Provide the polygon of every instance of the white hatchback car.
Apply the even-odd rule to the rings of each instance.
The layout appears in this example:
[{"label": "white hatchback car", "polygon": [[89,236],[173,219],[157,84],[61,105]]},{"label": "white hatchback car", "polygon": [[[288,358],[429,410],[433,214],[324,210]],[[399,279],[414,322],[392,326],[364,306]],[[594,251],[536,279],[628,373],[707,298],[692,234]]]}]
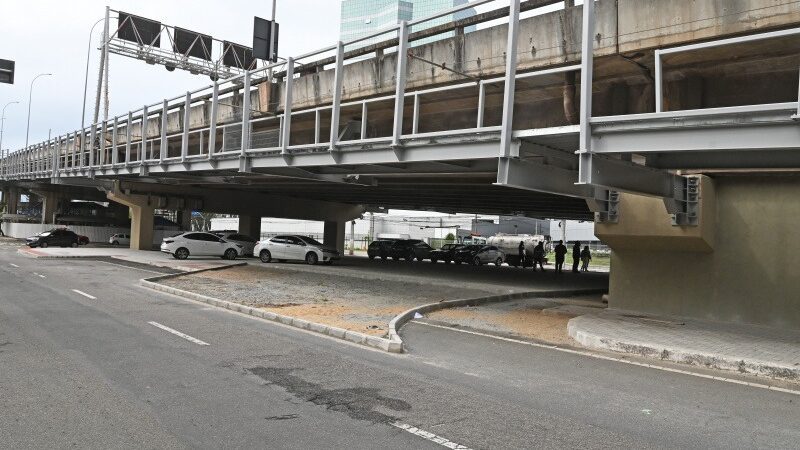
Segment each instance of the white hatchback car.
[{"label": "white hatchback car", "polygon": [[257,242],[253,253],[259,256],[260,260],[265,263],[269,263],[273,260],[277,260],[281,262],[289,260],[304,261],[308,264],[314,265],[320,262],[326,264],[330,264],[335,260],[340,260],[340,254],[337,250],[326,247],[322,244],[312,238],[306,236],[292,235],[281,235]]},{"label": "white hatchback car", "polygon": [[130,235],[126,234],[118,233],[120,234],[115,234],[109,238],[109,244],[114,245],[123,245],[127,246],[130,245]]},{"label": "white hatchback car", "polygon": [[233,231],[213,231],[211,232],[227,241],[240,245],[242,248],[242,255],[250,256],[254,255],[254,248],[257,241],[252,237]]},{"label": "white hatchback car", "polygon": [[231,260],[242,254],[242,247],[234,243],[225,240],[211,233],[203,232],[186,232],[175,236],[163,239],[161,246],[161,251],[172,255],[177,259],[185,259],[191,256],[216,256]]}]

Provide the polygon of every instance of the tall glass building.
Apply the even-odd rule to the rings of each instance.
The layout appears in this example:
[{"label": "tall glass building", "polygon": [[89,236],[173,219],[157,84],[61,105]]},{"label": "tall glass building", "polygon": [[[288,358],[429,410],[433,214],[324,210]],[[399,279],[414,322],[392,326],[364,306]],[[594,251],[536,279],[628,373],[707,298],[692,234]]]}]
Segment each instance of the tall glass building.
[{"label": "tall glass building", "polygon": [[[341,0],[340,40],[345,41],[351,40],[390,26],[404,20],[408,21],[429,16],[441,11],[468,3],[468,0]],[[475,10],[470,8],[460,12],[435,19],[412,29],[412,32],[433,26],[446,23],[468,17],[475,14]],[[418,45],[444,38],[454,36],[453,31],[414,42],[413,45]],[[373,38],[353,46],[347,49],[359,47],[387,39],[389,35],[381,37]],[[474,26],[464,30],[468,32],[473,30]]]}]

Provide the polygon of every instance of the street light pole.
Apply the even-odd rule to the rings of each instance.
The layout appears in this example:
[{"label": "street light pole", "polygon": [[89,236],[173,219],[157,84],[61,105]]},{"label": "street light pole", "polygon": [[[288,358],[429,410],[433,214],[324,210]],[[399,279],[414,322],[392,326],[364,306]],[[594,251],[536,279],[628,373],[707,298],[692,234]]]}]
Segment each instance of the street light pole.
[{"label": "street light pole", "polygon": [[96,26],[105,20],[104,18],[101,18],[93,25],[89,34],[89,39],[87,52],[84,89],[83,102],[82,115],[81,130],[85,130],[85,111],[87,95],[88,85],[89,66],[90,60],[92,37]]},{"label": "street light pole", "polygon": [[44,73],[36,76],[31,82],[29,93],[28,110],[28,114],[26,132],[26,137],[25,148],[28,148],[29,137],[30,115],[31,111],[32,91],[34,83],[39,77],[46,76],[51,76],[51,73]]},{"label": "street light pole", "polygon": [[0,117],[0,157],[2,156],[2,152],[3,148],[2,144],[4,128],[5,113],[5,109],[10,105],[13,104],[17,104],[20,102],[16,101],[13,101],[8,103],[3,107],[2,114]]}]

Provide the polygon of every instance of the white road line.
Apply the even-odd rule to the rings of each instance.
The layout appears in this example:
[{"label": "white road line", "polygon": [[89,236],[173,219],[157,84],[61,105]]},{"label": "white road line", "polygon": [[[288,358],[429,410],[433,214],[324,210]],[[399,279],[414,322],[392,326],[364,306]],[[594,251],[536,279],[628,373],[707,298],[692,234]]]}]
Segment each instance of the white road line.
[{"label": "white road line", "polygon": [[47,277],[43,275],[36,272],[33,273],[33,274],[41,278],[45,278]]},{"label": "white road line", "polygon": [[9,263],[10,266],[12,267],[19,268],[19,266],[13,263]]},{"label": "white road line", "polygon": [[164,272],[159,272],[151,270],[139,268],[139,267],[128,266],[121,264],[114,263],[106,261],[98,261],[105,264],[131,269],[146,272],[162,275],[167,274]]},{"label": "white road line", "polygon": [[399,422],[393,422],[391,425],[410,433],[450,449],[471,450],[467,447],[456,443],[437,435],[407,424]]},{"label": "white road line", "polygon": [[76,289],[72,289],[72,291],[78,294],[93,300],[97,299],[97,298],[93,296],[82,291]]},{"label": "white road line", "polygon": [[774,391],[792,394],[800,396],[800,390],[796,390],[724,377],[705,374],[686,370],[678,369],[640,362],[593,353],[586,351],[576,350],[557,346],[525,341],[509,338],[478,332],[454,328],[417,321],[413,321],[413,323],[426,326],[444,329],[449,331],[465,333],[540,348],[547,349],[609,361],[632,365],[641,367],[686,375],[707,379]]},{"label": "white road line", "polygon": [[199,345],[206,346],[210,345],[210,344],[180,332],[171,328],[165,326],[157,322],[151,321],[150,320],[149,324],[180,337]]}]

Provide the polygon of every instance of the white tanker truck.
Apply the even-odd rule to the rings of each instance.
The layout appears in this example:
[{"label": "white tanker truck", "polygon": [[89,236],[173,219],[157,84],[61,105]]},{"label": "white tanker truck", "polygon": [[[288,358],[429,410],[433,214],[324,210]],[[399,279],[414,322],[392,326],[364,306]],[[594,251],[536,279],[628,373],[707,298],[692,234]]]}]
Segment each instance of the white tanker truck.
[{"label": "white tanker truck", "polygon": [[523,266],[523,262],[519,259],[519,243],[523,242],[525,249],[525,254],[528,261],[532,260],[534,248],[540,242],[545,242],[545,246],[546,252],[548,244],[544,235],[536,235],[522,234],[516,235],[499,234],[487,238],[486,245],[492,245],[497,247],[505,253],[506,257],[506,261],[509,265],[516,266]]}]

